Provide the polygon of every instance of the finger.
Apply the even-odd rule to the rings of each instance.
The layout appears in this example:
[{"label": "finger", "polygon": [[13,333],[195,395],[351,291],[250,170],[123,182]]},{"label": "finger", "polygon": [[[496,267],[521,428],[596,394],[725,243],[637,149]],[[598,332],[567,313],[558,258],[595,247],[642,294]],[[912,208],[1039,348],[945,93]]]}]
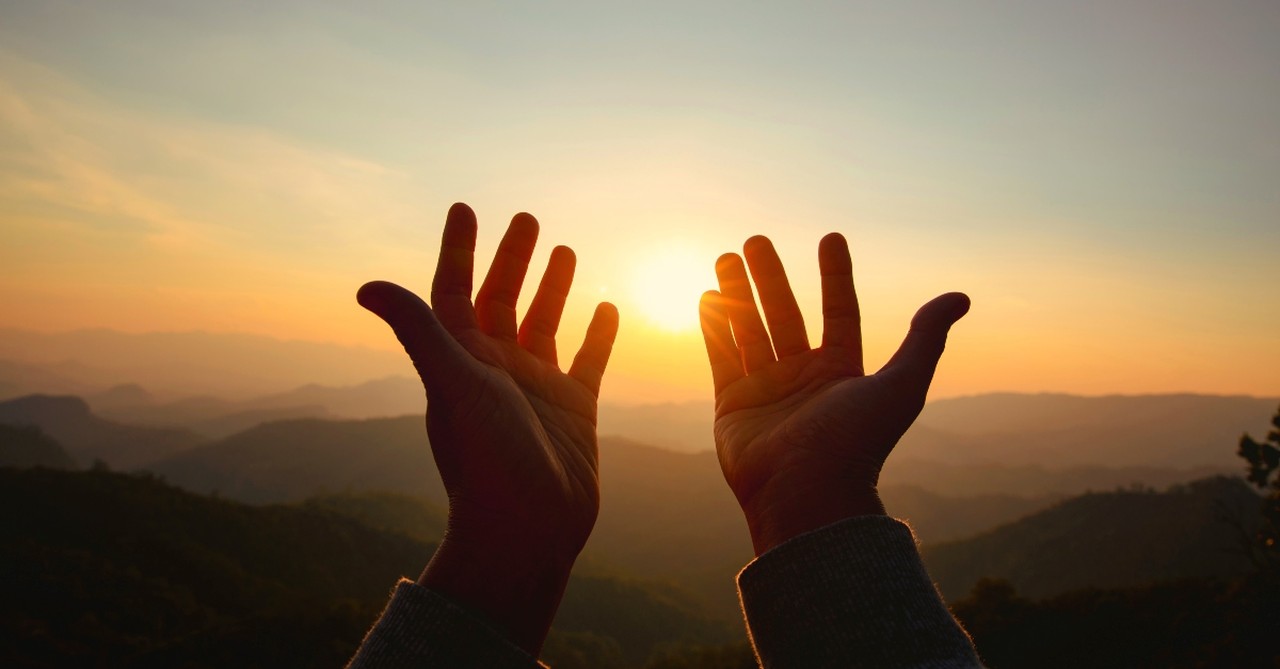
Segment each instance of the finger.
[{"label": "finger", "polygon": [[733,338],[737,345],[745,373],[749,374],[755,370],[775,360],[769,337],[758,311],[742,259],[737,254],[724,254],[717,260],[716,269],[720,290],[731,325]]},{"label": "finger", "polygon": [[512,220],[498,247],[495,257],[487,275],[477,294],[475,308],[480,328],[488,335],[515,340],[517,336],[516,319],[516,303],[538,235],[538,223],[532,215],[520,212]]},{"label": "finger", "polygon": [[782,264],[770,240],[763,236],[753,236],[744,244],[744,254],[758,293],[776,355],[780,358],[810,350],[803,318],[788,281]]},{"label": "finger", "polygon": [[476,315],[471,301],[474,255],[477,226],[474,212],[464,203],[456,203],[449,209],[442,237],[441,248],[431,291],[431,300],[435,313],[444,326],[451,331],[477,327]]},{"label": "finger", "polygon": [[920,308],[912,320],[910,330],[898,350],[882,369],[910,386],[922,402],[932,380],[938,362],[943,352],[950,327],[969,311],[970,299],[962,293],[948,293],[933,299]]},{"label": "finger", "polygon": [[732,335],[729,318],[725,308],[725,302],[719,292],[707,291],[702,295],[699,305],[701,327],[710,363],[715,392],[717,396],[724,388],[744,376],[743,366]]},{"label": "finger", "polygon": [[598,305],[588,328],[585,340],[570,368],[568,374],[580,382],[598,397],[601,382],[618,331],[619,317],[615,306],[606,302]]},{"label": "finger", "polygon": [[823,346],[847,349],[861,370],[863,363],[860,323],[860,310],[852,274],[851,259],[846,239],[838,233],[830,233],[822,239],[819,246],[819,266],[821,275],[824,324],[823,329]]},{"label": "finger", "polygon": [[416,294],[392,283],[376,281],[362,285],[357,294],[357,301],[364,307],[382,318],[391,328],[409,356],[423,383],[429,397],[445,394],[458,385],[457,381],[466,371],[466,361],[470,356],[439,322],[431,309]]},{"label": "finger", "polygon": [[519,330],[519,342],[527,351],[554,364],[557,360],[555,337],[574,275],[576,258],[572,250],[564,246],[557,246],[552,250],[546,271]]}]

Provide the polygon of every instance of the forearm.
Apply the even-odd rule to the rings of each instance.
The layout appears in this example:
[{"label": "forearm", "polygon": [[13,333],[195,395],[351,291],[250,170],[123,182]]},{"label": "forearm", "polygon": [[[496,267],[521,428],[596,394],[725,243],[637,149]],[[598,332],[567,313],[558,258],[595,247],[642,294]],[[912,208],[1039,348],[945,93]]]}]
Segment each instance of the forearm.
[{"label": "forearm", "polygon": [[798,667],[813,669],[824,667],[941,668],[981,666],[969,638],[948,611],[922,564],[911,532],[904,524],[881,515],[851,518],[791,539],[760,556],[739,575],[738,582],[749,631],[758,657],[767,669]]}]

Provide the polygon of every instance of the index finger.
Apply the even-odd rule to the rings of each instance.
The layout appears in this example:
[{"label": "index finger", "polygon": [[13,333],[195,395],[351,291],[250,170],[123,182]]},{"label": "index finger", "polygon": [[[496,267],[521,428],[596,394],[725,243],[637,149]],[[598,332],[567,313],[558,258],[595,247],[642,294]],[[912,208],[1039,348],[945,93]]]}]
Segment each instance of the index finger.
[{"label": "index finger", "polygon": [[604,302],[598,305],[588,328],[585,340],[570,368],[568,374],[580,382],[598,397],[602,378],[618,331],[619,321],[618,311],[612,303]]}]

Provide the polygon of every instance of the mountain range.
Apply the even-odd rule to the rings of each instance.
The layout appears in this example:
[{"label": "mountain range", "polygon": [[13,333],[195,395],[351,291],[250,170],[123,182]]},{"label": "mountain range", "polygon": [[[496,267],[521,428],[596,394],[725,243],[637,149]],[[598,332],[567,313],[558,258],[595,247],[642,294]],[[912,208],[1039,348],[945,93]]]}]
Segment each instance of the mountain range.
[{"label": "mountain range", "polygon": [[[298,502],[314,496],[379,491],[412,495],[440,509],[448,503],[432,458],[421,415],[360,420],[294,419],[268,422],[219,439],[206,439],[182,430],[133,426],[99,418],[78,398],[29,397],[0,403],[0,423],[32,422],[63,443],[83,467],[96,458],[121,469],[143,468],[184,489],[256,504]],[[630,439],[606,436],[600,442],[602,505],[596,529],[587,548],[587,564],[611,565],[629,575],[678,583],[718,615],[732,616],[737,607],[731,578],[753,556],[742,516],[723,479],[713,452],[682,453],[649,446]],[[882,479],[881,493],[891,514],[908,520],[926,546],[942,546],[1009,525],[1086,491],[1109,491],[1138,484],[1161,488],[1206,472],[1194,469],[1081,467],[1058,469],[1034,465],[958,465],[895,458]],[[941,568],[949,593],[964,592],[976,577],[990,571],[1016,576],[1016,569],[996,562],[993,566],[951,572]],[[973,548],[955,564],[982,564],[983,549]],[[985,539],[1007,548],[1027,538],[1019,532],[1014,539]],[[1035,545],[1053,545],[1037,536]]]},{"label": "mountain range", "polygon": [[404,373],[407,365],[402,352],[301,341],[286,341],[258,335],[202,332],[130,333],[101,329],[92,329],[47,333],[0,327],[0,393],[0,397],[39,393],[84,394],[99,392],[121,383],[136,382],[168,400],[200,394],[239,399],[279,392],[310,383],[345,386],[359,384],[366,380]]},{"label": "mountain range", "polygon": [[[47,333],[0,328],[0,400],[32,394],[75,395],[84,398],[99,416],[124,423],[181,428],[216,439],[269,420],[291,418],[375,418],[421,413],[425,400],[418,380],[404,376],[409,367],[399,351],[282,340],[259,336],[194,332],[134,334],[105,330]],[[895,452],[898,459],[958,465],[1074,467],[1235,467],[1234,455],[1218,446],[1266,423],[1280,398],[1183,394],[1084,397],[1060,394],[988,394],[931,401]],[[673,450],[694,452],[713,449],[711,401],[640,405],[620,404],[605,397],[599,412],[600,431]]]},{"label": "mountain range", "polygon": [[36,426],[58,442],[82,466],[101,461],[121,469],[131,469],[150,464],[174,454],[190,450],[204,441],[200,436],[184,429],[128,425],[102,418],[93,413],[86,402],[77,397],[33,395],[0,402],[0,424]]}]

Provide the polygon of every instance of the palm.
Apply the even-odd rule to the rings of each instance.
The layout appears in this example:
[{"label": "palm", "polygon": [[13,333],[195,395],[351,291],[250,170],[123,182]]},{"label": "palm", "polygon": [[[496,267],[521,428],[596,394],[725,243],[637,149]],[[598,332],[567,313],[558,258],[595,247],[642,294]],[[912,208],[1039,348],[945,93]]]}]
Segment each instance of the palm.
[{"label": "palm", "polygon": [[[730,253],[716,263],[721,292],[709,292],[702,302],[702,323],[716,388],[715,438],[724,476],[752,522],[753,515],[795,515],[793,509],[820,497],[837,497],[845,491],[863,491],[872,501],[863,506],[879,507],[873,491],[884,460],[921,409],[948,328],[967,308],[967,297],[947,294],[922,308],[914,320],[911,332],[894,359],[875,375],[863,374],[860,317],[847,246],[840,235],[830,235],[820,244],[819,263],[823,277],[824,345],[811,350],[800,313],[779,260],[767,238],[749,239],[745,251],[769,328],[760,317],[742,259]],[[756,537],[758,549],[773,542]]]},{"label": "palm", "polygon": [[468,371],[457,379],[460,396],[471,399],[456,404],[432,403],[428,411],[428,431],[432,444],[438,444],[436,458],[448,489],[460,507],[491,511],[493,516],[529,526],[544,524],[548,517],[590,528],[599,501],[594,417],[597,399],[587,387],[513,342],[501,341],[474,330],[458,334],[457,339],[472,359],[462,366]]}]

